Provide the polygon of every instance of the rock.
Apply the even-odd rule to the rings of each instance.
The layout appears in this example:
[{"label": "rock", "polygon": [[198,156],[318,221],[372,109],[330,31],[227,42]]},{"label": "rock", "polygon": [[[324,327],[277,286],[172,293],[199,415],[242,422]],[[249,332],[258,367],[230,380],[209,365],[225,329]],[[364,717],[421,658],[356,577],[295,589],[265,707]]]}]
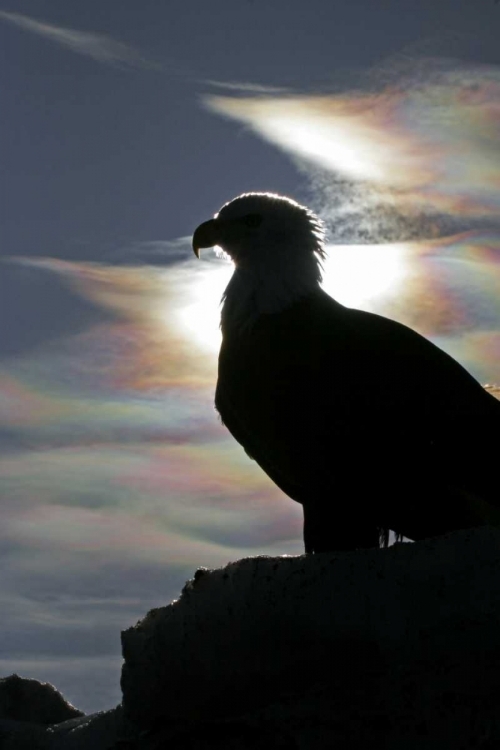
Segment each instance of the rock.
[{"label": "rock", "polygon": [[[13,675],[0,681],[0,750],[229,750],[317,750],[378,747],[388,750],[496,750],[500,749],[500,530],[483,526],[412,544],[399,544],[389,548],[307,556],[244,559],[217,570],[200,571],[184,587],[178,601],[150,612],[142,621],[122,634],[124,662],[122,676],[123,706],[86,717],[68,704],[53,687]],[[61,713],[47,708],[53,700],[78,716],[60,721]]]},{"label": "rock", "polygon": [[52,727],[47,730],[52,740],[49,750],[115,750],[135,750],[135,740],[139,734],[134,726],[132,726],[124,719],[121,705],[110,710],[101,712]]},{"label": "rock", "polygon": [[77,717],[84,716],[83,712],[78,710],[66,700],[56,688],[49,683],[42,683],[35,679],[23,678],[15,674],[0,679],[0,719],[6,719],[46,725],[59,723]]},{"label": "rock", "polygon": [[21,722],[0,718],[0,746],[1,750],[49,750],[50,744],[46,736],[46,726],[27,722]]},{"label": "rock", "polygon": [[265,722],[260,722],[256,725],[250,721],[235,721],[204,723],[182,727],[168,727],[162,730],[150,733],[141,738],[132,750],[163,750],[167,748],[171,750],[299,750],[298,746],[291,736],[285,734],[272,726],[266,726]]},{"label": "rock", "polygon": [[[134,627],[122,633],[123,657],[122,686],[125,715],[143,729],[155,729],[169,738],[165,748],[211,748],[209,737],[235,723],[267,732],[280,740],[262,747],[295,747],[317,750],[333,747],[435,748],[493,747],[500,742],[500,530],[483,526],[412,544],[400,544],[390,548],[295,557],[249,558],[203,574],[185,586],[179,600],[151,612]],[[231,740],[220,747],[240,747]]]},{"label": "rock", "polygon": [[121,705],[113,709],[72,719],[48,726],[0,719],[0,750],[116,750],[135,750],[139,733],[136,728],[124,719]]}]

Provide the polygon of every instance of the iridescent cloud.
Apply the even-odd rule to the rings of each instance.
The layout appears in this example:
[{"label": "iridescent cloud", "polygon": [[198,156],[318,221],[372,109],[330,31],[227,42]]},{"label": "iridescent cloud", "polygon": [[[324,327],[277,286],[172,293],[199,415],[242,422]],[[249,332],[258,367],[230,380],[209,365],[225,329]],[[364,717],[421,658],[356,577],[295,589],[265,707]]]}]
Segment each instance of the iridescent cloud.
[{"label": "iridescent cloud", "polygon": [[0,379],[0,417],[14,450],[0,460],[0,480],[8,498],[10,525],[3,528],[14,538],[87,550],[101,544],[110,552],[117,544],[120,555],[132,546],[153,562],[158,553],[175,566],[191,560],[223,562],[229,548],[236,557],[244,548],[300,550],[300,509],[290,513],[290,504],[228,435],[218,420],[213,407],[213,391],[216,374],[216,353],[220,336],[217,313],[220,296],[231,270],[229,264],[191,261],[177,268],[118,267],[38,259],[22,261],[37,273],[41,268],[61,275],[77,293],[112,312],[115,319],[3,363]]},{"label": "iridescent cloud", "polygon": [[[167,268],[106,266],[48,259],[23,261],[35,273],[56,272],[80,295],[109,311],[110,320],[1,363],[0,374],[0,414],[8,450],[0,460],[2,495],[2,589],[0,593],[11,614],[1,633],[7,659],[0,660],[2,668],[48,680],[47,662],[59,676],[68,632],[78,653],[113,655],[117,698],[120,657],[116,631],[152,607],[167,603],[197,566],[217,566],[249,554],[301,554],[301,507],[284,496],[245,454],[219,422],[212,406],[219,338],[218,309],[220,295],[233,268],[223,261],[211,262],[206,258]],[[500,380],[498,285],[499,275],[499,243],[495,236],[468,233],[444,239],[373,246],[330,246],[324,285],[340,302],[391,315],[424,331],[486,381]],[[29,645],[42,631],[46,660],[34,664]]]},{"label": "iridescent cloud", "polygon": [[[208,252],[201,263],[191,260],[166,267],[124,267],[46,259],[24,259],[33,273],[56,273],[78,294],[109,313],[107,321],[0,363],[0,437],[7,449],[0,459],[2,583],[0,597],[10,615],[1,632],[5,658],[0,664],[5,671],[22,671],[65,687],[46,665],[68,664],[66,648],[89,654],[115,655],[117,701],[119,658],[117,630],[152,607],[167,603],[198,565],[216,566],[245,555],[301,553],[301,508],[280,493],[221,426],[212,408],[219,341],[219,298],[233,268],[222,261],[211,262]],[[211,109],[251,126],[259,133],[312,166],[319,205],[331,227],[344,223],[351,244],[331,244],[323,286],[342,303],[394,317],[424,333],[462,362],[481,382],[500,382],[500,234],[493,228],[442,235],[443,222],[422,221],[421,214],[436,209],[457,218],[494,217],[499,201],[498,74],[485,68],[454,76],[450,73],[379,92],[331,96],[211,97]],[[380,206],[394,225],[413,216],[417,241],[367,244],[363,225],[354,245],[351,209],[371,224],[380,222]],[[43,629],[46,659],[37,672],[30,648]],[[336,180],[341,172],[349,182],[349,191]],[[95,665],[89,669],[94,692]]]},{"label": "iridescent cloud", "polygon": [[377,90],[315,95],[278,94],[271,96],[238,97],[206,95],[205,104],[212,111],[250,126],[256,133],[309,164],[311,169],[325,170],[373,186],[384,203],[403,206],[408,210],[438,210],[458,216],[496,215],[500,205],[500,74],[497,68],[484,66],[460,67],[455,63],[449,69],[415,66],[416,72]]},{"label": "iridescent cloud", "polygon": [[468,66],[446,61],[417,60],[402,73],[396,70],[378,86],[375,76],[369,79],[370,89],[318,94],[280,93],[256,96],[205,96],[204,103],[212,111],[250,127],[256,134],[286,151],[311,178],[313,204],[327,223],[335,245],[330,248],[330,274],[324,286],[340,301],[394,317],[431,337],[460,360],[481,380],[499,381],[498,335],[500,328],[500,230],[498,222],[500,194],[500,71],[494,66]]},{"label": "iridescent cloud", "polygon": [[[201,263],[193,259],[170,267],[121,267],[47,259],[24,259],[34,273],[56,273],[77,293],[110,313],[110,320],[4,362],[0,374],[0,411],[10,450],[0,461],[0,478],[4,492],[2,543],[13,546],[12,588],[19,589],[19,569],[30,569],[30,582],[57,559],[64,561],[64,570],[91,576],[97,549],[103,567],[122,566],[125,559],[149,570],[168,568],[184,578],[197,565],[217,565],[246,554],[301,552],[301,509],[278,491],[221,426],[212,407],[219,339],[218,316],[220,295],[232,271],[231,265],[206,255]],[[390,315],[421,330],[451,352],[485,382],[499,381],[500,308],[498,300],[500,243],[497,236],[470,232],[451,237],[410,243],[330,246],[325,271],[325,288],[343,303]],[[177,579],[169,594],[179,589]]]}]

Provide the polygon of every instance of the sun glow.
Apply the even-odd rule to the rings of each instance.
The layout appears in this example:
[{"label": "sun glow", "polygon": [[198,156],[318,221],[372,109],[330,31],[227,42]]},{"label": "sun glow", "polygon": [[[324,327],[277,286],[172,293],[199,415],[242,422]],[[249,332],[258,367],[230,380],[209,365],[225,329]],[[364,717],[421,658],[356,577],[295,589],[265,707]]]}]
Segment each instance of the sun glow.
[{"label": "sun glow", "polygon": [[[369,308],[374,301],[382,301],[386,294],[395,292],[408,273],[406,264],[407,248],[402,244],[368,245],[331,246],[328,250],[328,257],[324,264],[324,280],[322,285],[326,292],[343,304],[352,307]],[[182,335],[205,353],[217,353],[221,343],[220,320],[220,300],[234,270],[234,265],[221,259],[220,264],[211,262],[191,276],[189,286],[185,284],[185,302],[175,308],[174,317]],[[169,321],[172,321],[172,311],[169,307]]]},{"label": "sun glow", "polygon": [[385,119],[380,123],[381,115],[375,105],[375,99],[370,97],[357,101],[335,99],[323,96],[286,97],[278,99],[264,98],[234,98],[223,96],[209,96],[205,98],[206,107],[214,111],[249,124],[264,137],[290,151],[305,157],[324,168],[340,171],[356,179],[369,180],[379,183],[385,183],[390,173],[388,166],[394,147],[379,136],[379,130],[384,132]]},{"label": "sun glow", "polygon": [[329,246],[327,259],[324,264],[324,272],[323,289],[338,301],[350,307],[368,308],[374,300],[381,301],[389,292],[393,294],[402,283],[409,272],[407,263],[408,247],[401,243],[384,245],[363,245]]},{"label": "sun glow", "polygon": [[351,123],[347,125],[343,122],[335,124],[319,120],[315,129],[311,129],[308,112],[303,116],[298,115],[292,119],[282,115],[269,117],[265,126],[271,140],[281,139],[284,145],[294,152],[300,153],[316,162],[330,166],[358,179],[371,179],[378,182],[385,178],[383,163],[376,152],[367,145],[367,136]]},{"label": "sun glow", "polygon": [[192,277],[185,304],[176,309],[175,316],[182,331],[198,348],[207,353],[217,353],[221,343],[220,320],[220,303],[222,295],[229,281],[234,269],[233,263],[221,259],[219,263],[210,263]]}]

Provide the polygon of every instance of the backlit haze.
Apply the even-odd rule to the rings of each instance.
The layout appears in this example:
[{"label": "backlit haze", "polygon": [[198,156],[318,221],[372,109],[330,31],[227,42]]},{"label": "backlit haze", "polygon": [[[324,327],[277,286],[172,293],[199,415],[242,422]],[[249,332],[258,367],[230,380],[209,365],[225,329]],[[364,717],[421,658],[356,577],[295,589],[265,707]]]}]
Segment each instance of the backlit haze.
[{"label": "backlit haze", "polygon": [[83,710],[107,709],[119,702],[120,632],[152,608],[167,604],[199,566],[215,567],[247,555],[302,553],[302,510],[271,483],[220,424],[213,406],[219,336],[220,298],[233,270],[230,262],[205,249],[199,262],[191,251],[191,232],[234,196],[252,189],[286,194],[316,211],[328,226],[328,249],[323,286],[339,302],[392,317],[418,330],[454,356],[482,383],[500,383],[500,62],[497,43],[500,8],[489,4],[424,0],[400,14],[401,3],[349,2],[327,11],[322,0],[306,4],[215,1],[173,11],[159,3],[126,1],[106,10],[95,0],[81,7],[49,1],[20,3],[0,11],[0,43],[6,57],[3,221],[1,299],[4,327],[0,353],[1,599],[5,615],[0,630],[0,677],[14,672],[52,682]]}]

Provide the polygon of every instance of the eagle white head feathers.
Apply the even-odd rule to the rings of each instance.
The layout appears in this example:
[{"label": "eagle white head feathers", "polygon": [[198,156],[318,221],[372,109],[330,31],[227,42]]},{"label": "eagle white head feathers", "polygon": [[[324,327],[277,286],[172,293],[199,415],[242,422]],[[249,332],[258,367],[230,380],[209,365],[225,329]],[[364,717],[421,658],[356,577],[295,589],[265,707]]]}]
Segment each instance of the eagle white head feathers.
[{"label": "eagle white head feathers", "polygon": [[200,248],[218,246],[235,262],[235,272],[223,296],[222,327],[245,328],[252,324],[261,314],[279,312],[317,287],[321,280],[322,269],[321,262],[325,256],[323,223],[313,212],[289,198],[269,193],[245,193],[225,204],[215,216],[197,228],[193,241],[194,252],[198,255]]},{"label": "eagle white head feathers", "polygon": [[197,227],[192,247],[198,256],[200,248],[219,245],[233,260],[236,268],[224,295],[221,344],[215,404],[224,424],[246,451],[287,495],[303,505],[305,552],[316,552],[388,545],[389,529],[415,540],[485,523],[500,524],[500,506],[495,435],[500,433],[500,405],[459,363],[414,331],[394,321],[362,311],[346,308],[327,295],[320,287],[324,233],[322,223],[312,212],[290,199],[267,193],[246,193],[225,204],[213,218]]}]

